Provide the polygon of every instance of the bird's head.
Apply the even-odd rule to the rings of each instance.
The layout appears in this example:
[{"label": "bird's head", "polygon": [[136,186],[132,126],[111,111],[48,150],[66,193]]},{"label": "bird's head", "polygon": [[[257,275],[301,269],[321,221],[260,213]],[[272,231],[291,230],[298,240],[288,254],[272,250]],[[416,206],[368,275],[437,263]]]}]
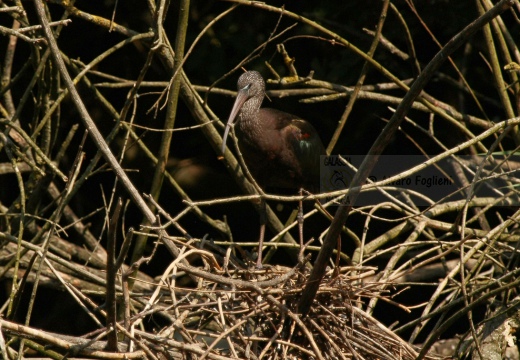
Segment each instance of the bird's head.
[{"label": "bird's head", "polygon": [[226,141],[229,131],[243,106],[250,99],[254,98],[259,100],[257,106],[259,107],[264,96],[265,92],[265,83],[263,78],[259,72],[255,71],[247,71],[239,77],[237,84],[238,93],[234,104],[227,122],[223,138],[221,151],[224,153],[226,146]]},{"label": "bird's head", "polygon": [[245,96],[246,100],[259,95],[264,96],[265,92],[265,84],[264,80],[262,76],[259,72],[255,71],[247,71],[240,76],[237,82],[237,88],[238,92],[237,99],[241,96]]}]

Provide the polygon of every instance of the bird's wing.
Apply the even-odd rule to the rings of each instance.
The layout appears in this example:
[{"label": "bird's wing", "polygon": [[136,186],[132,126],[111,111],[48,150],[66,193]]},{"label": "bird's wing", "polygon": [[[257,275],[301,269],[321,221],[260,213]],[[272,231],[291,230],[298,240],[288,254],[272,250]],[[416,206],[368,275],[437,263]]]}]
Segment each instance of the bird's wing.
[{"label": "bird's wing", "polygon": [[285,131],[289,133],[287,136],[289,139],[302,170],[302,174],[306,174],[310,179],[319,176],[320,168],[320,156],[325,154],[325,149],[317,132],[311,124],[301,119],[293,119],[290,125],[286,127]]}]

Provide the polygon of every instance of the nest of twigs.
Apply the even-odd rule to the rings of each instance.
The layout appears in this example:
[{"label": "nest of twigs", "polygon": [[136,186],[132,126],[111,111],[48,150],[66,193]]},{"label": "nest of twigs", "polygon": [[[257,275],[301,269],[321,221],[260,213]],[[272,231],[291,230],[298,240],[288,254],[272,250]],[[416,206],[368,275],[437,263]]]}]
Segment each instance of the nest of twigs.
[{"label": "nest of twigs", "polygon": [[[371,292],[371,284],[363,284],[363,278],[373,274],[373,268],[342,268],[339,274],[329,271],[322,284],[307,316],[303,317],[298,312],[298,305],[302,290],[308,279],[308,272],[301,264],[293,269],[276,266],[260,270],[243,269],[213,277],[213,281],[202,281],[196,293],[197,301],[191,295],[177,299],[176,311],[181,321],[163,329],[157,336],[176,334],[175,338],[182,337],[183,341],[192,344],[199,354],[204,354],[209,358],[223,358],[221,356],[233,358],[298,359],[306,358],[325,359],[415,359],[418,353],[408,344],[379,322],[355,305],[363,298],[382,295]],[[176,345],[165,340],[164,345],[168,344],[177,351]],[[219,282],[218,278],[226,280]]]},{"label": "nest of twigs", "polygon": [[[117,323],[115,333],[108,327],[80,337],[66,336],[19,325],[2,319],[4,333],[25,340],[27,346],[54,357],[69,356],[87,356],[112,359],[119,358],[182,359],[195,357],[199,359],[300,359],[304,358],[327,359],[414,359],[418,355],[412,346],[400,338],[360,307],[363,300],[370,297],[383,297],[370,280],[374,274],[374,267],[345,267],[327,272],[307,315],[303,316],[299,311],[301,295],[310,275],[307,265],[310,255],[299,262],[296,267],[268,266],[258,270],[253,266],[243,267],[230,256],[224,260],[208,251],[194,248],[180,256],[169,266],[154,286],[148,284],[145,276],[139,273],[139,279],[133,286],[134,292],[128,297],[129,277],[124,275],[122,286],[115,285],[116,292],[122,290],[116,305],[125,313],[124,320]],[[49,253],[49,258],[40,275],[40,282],[52,286],[50,279],[54,273],[72,293],[75,287],[67,285],[67,272],[76,282],[83,278],[81,285],[84,289],[90,288],[93,296],[102,295],[95,283],[101,281],[100,272],[92,268],[83,272],[80,266]],[[109,317],[105,311],[80,293],[75,292],[94,318],[98,314]],[[185,256],[201,255],[205,266],[194,267],[185,261]],[[34,253],[28,251],[20,261],[21,268],[28,266]],[[4,252],[14,251],[16,239],[12,237],[9,246],[4,246]],[[110,349],[110,335],[117,335],[116,349]],[[150,326],[151,319],[168,324],[161,326]],[[35,250],[39,248],[23,242],[24,247]],[[189,287],[180,286],[187,278],[190,283]],[[13,351],[3,343],[3,352]],[[92,255],[92,263],[97,264],[96,256]],[[59,238],[55,238],[56,247],[60,246]],[[108,302],[110,290],[109,285],[106,295]],[[133,268],[126,268],[127,276]],[[131,307],[135,315],[129,316]],[[32,274],[29,281],[35,281]],[[222,268],[222,263],[230,265]]]}]

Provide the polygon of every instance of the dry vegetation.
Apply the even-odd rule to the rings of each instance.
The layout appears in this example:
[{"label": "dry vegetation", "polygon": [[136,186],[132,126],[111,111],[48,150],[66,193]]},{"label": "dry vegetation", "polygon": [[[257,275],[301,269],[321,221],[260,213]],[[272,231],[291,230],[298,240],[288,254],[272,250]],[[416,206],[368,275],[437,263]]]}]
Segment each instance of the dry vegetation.
[{"label": "dry vegetation", "polygon": [[[520,4],[514,0],[430,1],[415,5],[411,0],[312,5],[251,2],[245,0],[153,2],[0,1],[0,280],[0,351],[6,360],[34,356],[55,358],[160,359],[329,359],[518,358],[515,333],[519,325],[519,198],[517,193],[519,160],[515,153],[520,143],[520,64]],[[293,216],[274,207],[294,208],[301,198],[293,194],[277,195],[260,191],[239,164],[234,147],[218,160],[221,135],[241,67],[260,70],[268,79],[268,95],[275,105],[315,123],[330,154],[367,155],[362,163],[338,165],[349,179],[349,188],[305,196],[305,204],[316,204],[305,216],[306,257],[297,259],[297,227]],[[269,241],[264,250],[268,264],[261,271],[253,267],[258,226],[255,206],[261,196],[268,200]],[[407,179],[417,179],[429,166],[455,182],[445,194],[437,182],[428,187],[406,186]],[[374,176],[379,166],[390,164],[395,173]],[[339,263],[335,263],[338,236],[342,239]]]}]

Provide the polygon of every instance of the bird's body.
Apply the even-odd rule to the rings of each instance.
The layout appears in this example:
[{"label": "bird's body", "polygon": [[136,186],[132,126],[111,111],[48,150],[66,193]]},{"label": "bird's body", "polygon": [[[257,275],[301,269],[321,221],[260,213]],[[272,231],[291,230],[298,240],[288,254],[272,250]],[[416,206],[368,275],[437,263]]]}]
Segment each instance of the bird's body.
[{"label": "bird's body", "polygon": [[[261,187],[286,188],[298,190],[305,189],[311,192],[317,192],[320,188],[320,157],[326,154],[325,149],[314,127],[309,123],[293,115],[278,110],[260,107],[265,96],[265,83],[259,72],[249,71],[240,76],[237,84],[238,93],[226,126],[221,150],[224,154],[228,134],[236,117],[238,123],[236,134],[238,139],[239,147],[249,171],[255,180]],[[261,254],[265,221],[265,213],[260,233],[258,262],[256,266],[261,267]],[[303,214],[300,214],[300,242],[303,250]]]},{"label": "bird's body", "polygon": [[325,155],[325,150],[314,129],[310,124],[289,114],[274,109],[262,108],[258,111],[258,117],[261,121],[249,121],[241,119],[238,123],[237,135],[241,152],[247,165],[253,177],[263,188],[267,187],[297,189],[302,188],[314,192],[319,189],[320,173],[320,155]]}]

